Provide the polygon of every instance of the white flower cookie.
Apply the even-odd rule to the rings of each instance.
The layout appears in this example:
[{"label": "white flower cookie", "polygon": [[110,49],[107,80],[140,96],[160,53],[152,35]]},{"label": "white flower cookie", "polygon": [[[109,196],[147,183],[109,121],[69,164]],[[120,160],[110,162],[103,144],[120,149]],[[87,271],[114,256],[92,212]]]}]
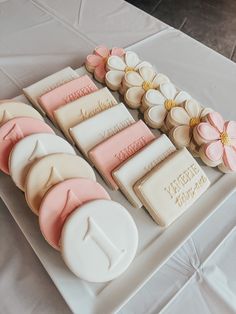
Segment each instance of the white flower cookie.
[{"label": "white flower cookie", "polygon": [[193,131],[194,127],[198,125],[208,113],[212,111],[210,108],[203,108],[198,102],[193,99],[189,99],[184,103],[183,107],[175,107],[170,110],[167,116],[166,120],[167,124],[173,127],[169,133],[169,136],[172,140],[178,149],[179,148],[186,147],[190,149],[193,153],[197,153],[196,145],[193,136]]},{"label": "white flower cookie", "polygon": [[169,82],[169,78],[160,73],[156,74],[155,70],[151,67],[143,66],[136,72],[129,72],[125,74],[123,81],[124,86],[128,88],[124,96],[125,100],[129,107],[134,108],[139,108],[142,104],[142,100],[145,95],[147,91],[153,91],[158,88],[161,84],[165,82]]},{"label": "white flower cookie", "polygon": [[147,66],[151,67],[151,64],[145,61],[141,62],[141,61],[136,53],[131,51],[127,51],[123,57],[115,56],[111,56],[108,58],[106,66],[108,71],[105,78],[106,84],[110,89],[115,90],[120,90],[121,95],[122,94],[124,93],[122,83],[123,78],[127,72],[134,71],[138,71],[139,67]]},{"label": "white flower cookie", "polygon": [[164,124],[166,117],[168,113],[173,107],[177,107],[183,104],[186,100],[191,99],[191,96],[187,93],[183,91],[178,91],[172,83],[169,82],[160,84],[159,90],[155,90],[151,89],[146,92],[142,100],[150,107],[144,112],[144,120],[150,127],[155,128],[162,128]]}]

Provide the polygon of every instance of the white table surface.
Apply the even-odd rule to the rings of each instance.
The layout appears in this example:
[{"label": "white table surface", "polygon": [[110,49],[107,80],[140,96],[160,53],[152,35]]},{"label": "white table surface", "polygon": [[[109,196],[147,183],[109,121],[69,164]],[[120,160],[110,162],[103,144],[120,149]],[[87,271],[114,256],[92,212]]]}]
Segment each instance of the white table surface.
[{"label": "white table surface", "polygon": [[[144,43],[138,48],[140,56],[157,65],[159,70],[170,76],[177,85],[191,93],[204,103],[212,107],[222,105],[222,111],[227,118],[236,118],[235,102],[236,96],[236,65],[232,62],[163,23],[126,3],[119,0],[71,0],[67,1],[59,0],[0,0],[0,99],[14,97],[21,93],[22,88],[68,65],[77,68],[82,64],[86,55],[91,52],[95,45],[103,43],[109,46],[119,46],[126,47],[140,41]],[[186,313],[203,314],[207,313],[221,314],[236,313],[236,195],[234,195],[212,215],[133,298],[120,312],[121,313]],[[4,205],[0,201],[0,313],[70,313],[67,306]],[[225,112],[223,103],[232,101],[231,110]]]}]

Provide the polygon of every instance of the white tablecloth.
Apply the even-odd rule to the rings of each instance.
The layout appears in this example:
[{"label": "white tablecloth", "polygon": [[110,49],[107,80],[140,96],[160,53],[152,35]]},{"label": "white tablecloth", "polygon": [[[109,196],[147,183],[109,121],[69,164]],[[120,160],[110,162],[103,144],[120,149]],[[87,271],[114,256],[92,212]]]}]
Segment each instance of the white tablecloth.
[{"label": "white tablecloth", "polygon": [[[169,76],[182,88],[197,96],[201,89],[201,101],[210,106],[222,104],[222,110],[227,118],[236,116],[234,105],[236,97],[236,65],[228,60],[154,18],[120,0],[42,0],[0,0],[0,98],[10,98],[20,94],[22,88],[68,65],[77,68],[82,64],[86,55],[98,44],[103,43],[109,46],[129,46],[153,35],[156,48],[152,48],[150,39],[145,45],[140,46],[140,54],[145,59],[158,65],[158,69]],[[133,298],[120,312],[125,313],[156,313],[160,311],[164,313],[214,313],[225,314],[236,313],[236,228],[236,195],[234,195],[207,220],[178,251]],[[0,313],[70,313],[69,309],[28,244],[6,208],[1,201],[0,211]],[[229,90],[233,105],[225,111],[224,102],[229,100]]]}]

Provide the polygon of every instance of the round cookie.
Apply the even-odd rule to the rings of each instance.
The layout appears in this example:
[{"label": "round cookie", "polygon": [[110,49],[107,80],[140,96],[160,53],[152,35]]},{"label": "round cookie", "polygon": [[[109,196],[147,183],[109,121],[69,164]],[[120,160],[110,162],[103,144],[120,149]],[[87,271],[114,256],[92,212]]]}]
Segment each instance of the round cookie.
[{"label": "round cookie", "polygon": [[65,140],[59,136],[53,134],[41,133],[33,134],[26,137],[17,143],[12,150],[9,159],[9,171],[12,178],[17,187],[24,191],[25,179],[28,171],[33,162],[37,159],[49,154],[56,153],[61,153],[76,154],[72,146]]},{"label": "round cookie", "polygon": [[27,117],[17,117],[19,118],[14,118],[10,120],[4,124],[0,127],[0,169],[7,174],[9,174],[9,170],[8,163],[10,153],[16,143],[25,137],[32,134],[37,133],[55,133],[45,122],[38,119]]},{"label": "round cookie", "polygon": [[66,221],[63,228],[61,238],[61,250],[63,259],[70,270],[77,276],[89,282],[107,282],[121,275],[128,267],[134,259],[138,245],[138,233],[137,228],[131,216],[125,208],[119,203],[109,200],[96,200],[87,203],[75,210]]},{"label": "round cookie", "polygon": [[0,102],[0,125],[4,124],[5,123],[9,120],[13,118],[20,117],[29,117],[39,119],[43,121],[43,117],[41,116],[39,112],[32,107],[24,103],[10,101]]},{"label": "round cookie", "polygon": [[63,181],[54,186],[47,192],[42,201],[40,206],[39,213],[39,222],[41,231],[44,237],[49,244],[54,248],[59,250],[59,244],[61,233],[62,228],[67,217],[77,208],[87,202],[98,199],[110,199],[109,195],[103,187],[98,183],[96,181],[84,178],[75,178]]},{"label": "round cookie", "polygon": [[82,177],[83,178],[88,178],[96,181],[95,173],[90,165],[82,158],[76,155],[59,153],[44,156],[35,162],[29,170],[25,182],[25,194],[26,200],[29,206],[34,213],[38,215],[39,208],[42,200],[47,191],[53,186],[58,183],[67,179]]}]

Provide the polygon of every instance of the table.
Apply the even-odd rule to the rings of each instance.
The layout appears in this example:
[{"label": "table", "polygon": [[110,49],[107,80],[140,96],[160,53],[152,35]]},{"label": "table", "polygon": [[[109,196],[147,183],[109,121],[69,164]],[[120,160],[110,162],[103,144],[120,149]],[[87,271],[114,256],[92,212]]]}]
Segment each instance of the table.
[{"label": "table", "polygon": [[[233,104],[236,98],[235,84],[236,80],[236,64],[174,29],[121,0],[69,0],[66,6],[64,0],[0,0],[0,98],[10,98],[20,94],[22,88],[68,65],[77,68],[82,64],[86,55],[92,51],[95,45],[103,43],[109,46],[129,46],[140,41],[145,44],[140,46],[140,55],[152,63],[157,58],[159,70],[170,76],[174,82],[193,95],[198,95],[201,89],[201,101],[210,106],[232,100],[232,110],[226,113],[227,118],[236,118],[235,110]],[[236,252],[235,248],[236,238],[236,195],[234,195],[212,215],[129,302],[119,313],[184,313],[188,308],[188,313],[236,313]],[[6,208],[1,201],[0,206],[0,294],[1,300],[0,313],[70,313],[69,309],[28,244]],[[149,48],[151,38],[155,43],[155,49]]]}]

